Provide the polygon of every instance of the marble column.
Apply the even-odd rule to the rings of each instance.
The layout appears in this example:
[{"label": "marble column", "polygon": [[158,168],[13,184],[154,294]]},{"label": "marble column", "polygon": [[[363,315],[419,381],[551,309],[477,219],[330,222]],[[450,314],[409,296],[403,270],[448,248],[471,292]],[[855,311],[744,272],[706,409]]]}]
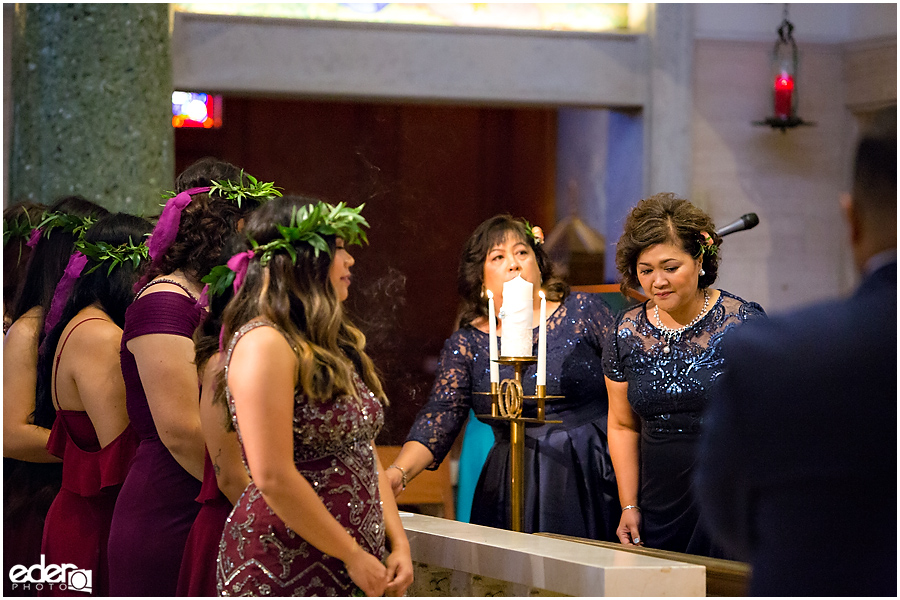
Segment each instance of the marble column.
[{"label": "marble column", "polygon": [[172,188],[174,164],[174,137],[171,125],[172,74],[168,4],[17,4],[12,15],[12,84],[13,106],[8,194],[3,204],[24,200],[49,203],[63,195],[79,194],[112,210],[147,215],[159,214],[160,192]]},{"label": "marble column", "polygon": [[692,163],[691,125],[692,111],[692,77],[694,42],[694,4],[680,4],[655,3],[649,5],[647,32],[649,71],[645,131],[645,177],[646,195],[669,191],[690,200]]}]

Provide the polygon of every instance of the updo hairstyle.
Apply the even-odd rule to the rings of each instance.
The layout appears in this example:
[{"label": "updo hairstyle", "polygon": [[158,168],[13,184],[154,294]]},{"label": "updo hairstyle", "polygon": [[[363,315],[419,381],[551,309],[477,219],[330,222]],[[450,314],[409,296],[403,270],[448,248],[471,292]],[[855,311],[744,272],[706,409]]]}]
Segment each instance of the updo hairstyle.
[{"label": "updo hairstyle", "polygon": [[[677,197],[672,193],[660,193],[639,201],[626,218],[623,234],[618,241],[616,249],[616,266],[622,277],[621,289],[624,295],[628,289],[637,290],[641,287],[637,276],[636,263],[642,252],[654,245],[670,243],[679,247],[694,258],[700,257],[704,239],[702,232],[709,234],[716,246],[720,246],[722,239],[715,231],[715,225],[707,214],[686,200]],[[717,255],[705,251],[702,255],[702,269],[706,272],[699,277],[698,288],[705,289],[714,283],[717,277],[719,259]]]},{"label": "updo hairstyle", "polygon": [[[230,235],[236,231],[239,221],[260,205],[258,201],[246,198],[242,202],[240,208],[234,201],[209,193],[193,194],[191,201],[182,212],[177,235],[165,255],[152,266],[145,279],[149,281],[160,275],[167,275],[179,269],[189,277],[198,281],[208,274],[211,269],[218,264],[223,249]],[[176,193],[199,187],[209,187],[213,181],[229,181],[246,185],[248,181],[239,168],[231,164],[208,156],[187,167],[176,179]]]}]

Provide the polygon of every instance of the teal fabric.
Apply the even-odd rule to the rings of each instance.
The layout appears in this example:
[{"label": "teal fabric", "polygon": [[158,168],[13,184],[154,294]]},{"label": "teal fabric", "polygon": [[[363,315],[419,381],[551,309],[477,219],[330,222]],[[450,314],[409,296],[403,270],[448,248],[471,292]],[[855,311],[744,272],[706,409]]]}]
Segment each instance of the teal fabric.
[{"label": "teal fabric", "polygon": [[456,504],[456,520],[462,522],[470,522],[470,518],[474,493],[477,482],[488,453],[494,442],[493,431],[491,427],[475,418],[475,412],[470,410],[464,434],[459,462],[457,495]]},{"label": "teal fabric", "polygon": [[614,312],[618,312],[622,310],[630,307],[639,302],[618,292],[614,293],[600,293],[601,298],[612,308]]}]

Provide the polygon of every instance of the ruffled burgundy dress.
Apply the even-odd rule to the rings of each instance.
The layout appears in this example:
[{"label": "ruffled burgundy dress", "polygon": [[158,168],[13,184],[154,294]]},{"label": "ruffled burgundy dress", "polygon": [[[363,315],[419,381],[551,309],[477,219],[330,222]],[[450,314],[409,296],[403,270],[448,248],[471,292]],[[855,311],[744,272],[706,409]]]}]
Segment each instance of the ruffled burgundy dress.
[{"label": "ruffled burgundy dress", "polygon": [[129,418],[140,439],[140,444],[121,491],[114,511],[109,541],[110,595],[115,596],[174,596],[187,537],[200,508],[196,500],[202,484],[179,464],[160,440],[141,381],[135,359],[126,346],[131,339],[150,334],[171,334],[190,338],[200,321],[203,310],[194,299],[172,292],[158,292],[138,297],[127,310],[121,349],[121,365],[126,387],[126,401]]},{"label": "ruffled burgundy dress", "polygon": [[[363,549],[382,561],[387,556],[382,504],[379,493],[377,468],[372,443],[383,424],[384,414],[382,404],[354,372],[355,395],[336,396],[329,401],[313,403],[302,393],[295,394],[293,423],[294,439],[294,462],[297,469],[311,485],[330,512]],[[270,508],[255,484],[251,481],[226,522],[218,558],[217,577],[219,594],[223,596],[346,596],[363,594],[350,578],[342,561],[321,552],[288,527]],[[243,326],[235,335],[229,347],[226,365],[226,376],[233,348],[244,334],[256,327],[274,325],[261,321],[253,321]],[[234,416],[234,401],[226,385],[226,394]],[[240,424],[233,418],[240,439]]]},{"label": "ruffled burgundy dress", "polygon": [[233,508],[231,503],[218,487],[214,469],[208,451],[205,456],[204,478],[200,494],[195,500],[202,505],[190,531],[184,553],[176,592],[176,596],[207,597],[217,595],[216,574],[216,564],[219,547],[226,521]]},{"label": "ruffled burgundy dress", "polygon": [[[130,425],[111,443],[101,449],[94,427],[85,411],[57,410],[57,417],[52,428],[47,447],[50,453],[63,459],[62,487],[51,506],[45,522],[41,551],[45,556],[45,564],[73,564],[79,569],[89,570],[92,574],[92,596],[109,596],[109,583],[107,543],[115,503],[138,445],[138,437]],[[84,596],[85,592],[75,588],[62,590],[61,586],[45,587],[38,596]]]}]

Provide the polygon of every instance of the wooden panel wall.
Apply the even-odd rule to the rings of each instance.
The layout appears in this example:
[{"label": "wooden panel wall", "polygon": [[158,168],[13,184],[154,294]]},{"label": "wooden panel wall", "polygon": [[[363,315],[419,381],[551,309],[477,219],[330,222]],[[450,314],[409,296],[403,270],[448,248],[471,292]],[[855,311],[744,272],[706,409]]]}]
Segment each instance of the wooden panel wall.
[{"label": "wooden panel wall", "polygon": [[456,275],[462,245],[478,223],[499,212],[509,212],[551,230],[554,223],[556,112],[549,109],[514,109],[433,105],[370,104],[236,97],[224,97],[224,126],[218,130],[177,130],[176,135],[176,171],[207,154],[228,160],[265,181],[274,181],[288,193],[311,194],[333,202],[366,203],[364,213],[371,225],[369,247],[351,250],[357,261],[348,305],[369,340],[370,351],[383,374],[391,404],[386,428],[378,443],[401,444],[431,386],[435,362],[445,339],[454,329],[458,303]]}]

